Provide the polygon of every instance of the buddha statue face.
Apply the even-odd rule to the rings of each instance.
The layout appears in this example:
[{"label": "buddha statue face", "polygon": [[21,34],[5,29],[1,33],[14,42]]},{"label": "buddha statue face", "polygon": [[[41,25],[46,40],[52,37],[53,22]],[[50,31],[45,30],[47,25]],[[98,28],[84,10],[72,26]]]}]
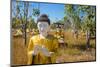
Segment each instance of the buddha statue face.
[{"label": "buddha statue face", "polygon": [[50,29],[48,22],[38,22],[37,26],[40,34],[41,35],[45,37],[47,36]]}]

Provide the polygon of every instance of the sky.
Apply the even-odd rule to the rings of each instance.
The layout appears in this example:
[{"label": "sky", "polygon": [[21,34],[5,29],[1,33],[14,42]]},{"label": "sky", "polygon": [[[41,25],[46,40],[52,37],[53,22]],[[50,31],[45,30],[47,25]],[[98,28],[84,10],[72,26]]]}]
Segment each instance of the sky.
[{"label": "sky", "polygon": [[[52,3],[38,2],[31,1],[29,2],[28,13],[28,17],[32,16],[32,19],[33,17],[36,23],[37,17],[33,16],[32,13],[33,12],[33,8],[39,8],[40,10],[40,15],[43,14],[47,14],[49,17],[51,21],[51,23],[56,22],[64,18],[65,14],[64,13],[64,7],[65,5],[64,4]],[[15,0],[13,0],[12,3],[12,8],[14,11],[12,11],[12,17],[13,15],[14,17],[14,13],[13,12],[16,12],[16,4]],[[24,8],[24,2],[26,1],[19,1],[19,4],[18,4],[20,7],[20,9],[25,9]],[[85,13],[81,12],[80,13],[79,17],[82,18],[80,17],[85,16]],[[23,11],[21,10],[21,14],[25,15],[24,14]],[[76,9],[77,11],[77,6]]]},{"label": "sky", "polygon": [[[28,17],[32,15],[32,10],[33,8],[38,8],[39,7],[40,10],[40,16],[41,14],[47,14],[51,21],[51,22],[55,22],[61,20],[64,17],[64,4],[55,4],[55,3],[41,3],[41,2],[29,2],[28,14],[29,14]],[[13,6],[12,6],[13,9],[16,10],[16,6],[15,5],[16,5],[16,2],[12,2],[12,4]],[[24,6],[23,6],[24,5],[23,2],[20,2],[19,6],[20,5],[20,7],[21,9],[24,9]],[[37,17],[34,16],[32,16],[35,20],[36,21]],[[14,6],[15,6],[15,7]]]},{"label": "sky", "polygon": [[33,3],[34,5],[34,7],[38,5],[39,4],[40,6],[40,14],[47,14],[52,22],[54,22],[58,20],[61,20],[64,16],[64,4],[58,4],[46,3]]}]

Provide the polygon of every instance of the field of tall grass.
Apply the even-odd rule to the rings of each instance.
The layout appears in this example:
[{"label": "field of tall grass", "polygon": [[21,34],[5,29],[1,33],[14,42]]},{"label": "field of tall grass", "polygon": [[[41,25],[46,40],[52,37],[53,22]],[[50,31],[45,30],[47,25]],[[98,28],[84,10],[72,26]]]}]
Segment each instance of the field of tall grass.
[{"label": "field of tall grass", "polygon": [[[65,42],[67,43],[67,47],[65,48],[61,48],[57,49],[59,50],[57,54],[56,55],[57,59],[56,57],[58,63],[68,62],[72,62],[87,61],[95,61],[96,59],[96,55],[95,57],[96,48],[95,50],[96,46],[96,42],[95,39],[91,39],[90,44],[90,50],[87,50],[86,47],[86,39],[84,35],[83,37],[83,33],[80,33],[78,39],[75,39],[72,33],[70,32],[65,32],[65,36],[64,34],[65,38]],[[12,38],[11,51],[12,52],[11,55],[11,60],[12,64],[17,65],[26,65],[27,63],[27,48],[29,40],[29,38],[32,36],[27,35],[27,43],[25,46],[24,42],[24,38],[22,37],[14,37]]]}]

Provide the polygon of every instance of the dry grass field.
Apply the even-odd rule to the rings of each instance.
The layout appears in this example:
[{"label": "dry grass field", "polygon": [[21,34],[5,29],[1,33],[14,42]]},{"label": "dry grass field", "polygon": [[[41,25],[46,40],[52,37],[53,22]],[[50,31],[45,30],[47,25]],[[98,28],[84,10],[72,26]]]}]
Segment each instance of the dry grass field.
[{"label": "dry grass field", "polygon": [[[65,32],[65,42],[68,44],[66,48],[65,49],[59,48],[59,51],[56,55],[57,58],[56,58],[59,63],[67,62],[71,62],[86,61],[95,61],[96,59],[95,53],[96,49],[95,50],[96,45],[95,41],[96,43],[95,39],[91,39],[90,43],[91,45],[90,46],[90,50],[86,50],[86,43],[85,36],[82,35],[82,33],[80,33],[78,39],[75,39],[72,34],[71,32]],[[12,64],[17,65],[26,65],[27,63],[27,47],[30,36],[28,36],[27,43],[27,45],[24,44],[24,38],[22,37],[13,37],[12,40],[11,49],[12,51],[11,56],[11,60]]]}]

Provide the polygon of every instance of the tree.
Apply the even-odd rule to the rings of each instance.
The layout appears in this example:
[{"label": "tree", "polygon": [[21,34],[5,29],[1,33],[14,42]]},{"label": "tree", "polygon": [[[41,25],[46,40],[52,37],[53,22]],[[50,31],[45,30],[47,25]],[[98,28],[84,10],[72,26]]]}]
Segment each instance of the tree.
[{"label": "tree", "polygon": [[31,31],[34,27],[36,30],[37,26],[33,18],[31,16],[28,23],[28,27]]},{"label": "tree", "polygon": [[33,16],[39,16],[40,14],[40,13],[39,9],[33,8]]},{"label": "tree", "polygon": [[38,17],[40,14],[40,2],[38,5],[38,8],[33,8],[33,16],[34,16]]},{"label": "tree", "polygon": [[81,27],[80,24],[79,11],[78,12],[76,7],[78,6],[74,5],[68,4],[70,5],[65,5],[65,13],[67,16],[68,20],[71,24],[72,31],[74,35],[75,38],[78,38],[78,31]]},{"label": "tree", "polygon": [[96,25],[95,18],[95,7],[93,6],[81,6],[79,9],[85,13],[86,13],[86,14],[83,19],[82,22],[83,22],[82,25],[83,23],[82,28],[86,33],[86,38],[87,48],[90,48],[90,42],[91,34],[95,35],[96,27],[95,23]]}]

